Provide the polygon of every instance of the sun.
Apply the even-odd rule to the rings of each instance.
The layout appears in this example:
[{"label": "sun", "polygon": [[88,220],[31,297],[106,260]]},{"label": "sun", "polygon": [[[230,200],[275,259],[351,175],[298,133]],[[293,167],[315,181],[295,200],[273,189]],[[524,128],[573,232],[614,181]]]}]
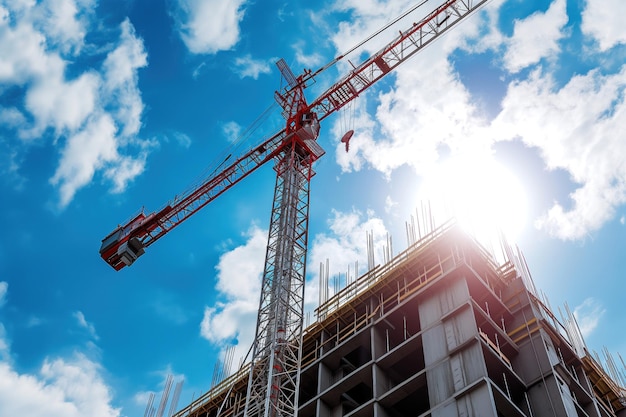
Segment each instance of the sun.
[{"label": "sun", "polygon": [[518,178],[505,167],[494,160],[492,156],[479,156],[453,156],[435,167],[425,178],[418,194],[418,200],[430,202],[432,215],[437,219],[445,220],[454,216],[460,224],[471,232],[478,235],[491,234],[495,231],[502,231],[509,241],[516,242],[526,223],[528,201],[525,191]]}]

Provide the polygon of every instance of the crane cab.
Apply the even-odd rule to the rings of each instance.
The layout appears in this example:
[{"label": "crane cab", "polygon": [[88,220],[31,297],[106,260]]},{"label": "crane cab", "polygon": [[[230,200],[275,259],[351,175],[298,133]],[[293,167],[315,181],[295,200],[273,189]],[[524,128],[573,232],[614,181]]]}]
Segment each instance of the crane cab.
[{"label": "crane cab", "polygon": [[317,142],[320,127],[316,112],[307,112],[302,114],[299,126],[295,133],[299,146],[296,151],[311,164],[321,157],[325,152]]},{"label": "crane cab", "polygon": [[298,136],[303,140],[316,140],[319,134],[320,126],[316,113],[312,112],[307,112],[302,115],[300,126],[301,126],[297,132]]}]

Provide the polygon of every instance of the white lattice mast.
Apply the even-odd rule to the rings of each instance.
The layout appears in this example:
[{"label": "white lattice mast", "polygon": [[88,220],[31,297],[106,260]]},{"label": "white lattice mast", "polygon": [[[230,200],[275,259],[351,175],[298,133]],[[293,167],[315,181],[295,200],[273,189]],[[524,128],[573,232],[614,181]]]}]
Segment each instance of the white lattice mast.
[{"label": "white lattice mast", "polygon": [[287,91],[277,94],[277,99],[284,109],[287,120],[287,138],[275,157],[277,175],[264,270],[262,279],[261,294],[249,381],[244,416],[256,417],[293,416],[297,414],[299,377],[304,304],[304,292],[308,228],[309,194],[310,179],[313,175],[312,163],[325,153],[316,142],[319,127],[315,113],[306,112],[302,84],[296,79],[283,61],[279,61],[279,67],[289,84]]}]

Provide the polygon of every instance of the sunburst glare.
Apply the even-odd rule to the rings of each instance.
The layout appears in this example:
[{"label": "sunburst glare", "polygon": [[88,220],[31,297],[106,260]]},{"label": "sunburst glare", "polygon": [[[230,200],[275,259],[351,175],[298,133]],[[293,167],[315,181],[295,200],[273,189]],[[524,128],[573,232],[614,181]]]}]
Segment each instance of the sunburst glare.
[{"label": "sunburst glare", "polygon": [[432,214],[435,218],[443,220],[454,216],[460,224],[476,236],[493,236],[494,232],[501,231],[509,241],[516,241],[527,222],[527,197],[521,182],[505,167],[497,162],[490,156],[458,156],[447,159],[435,168],[424,180],[418,194],[418,199],[430,201]]}]

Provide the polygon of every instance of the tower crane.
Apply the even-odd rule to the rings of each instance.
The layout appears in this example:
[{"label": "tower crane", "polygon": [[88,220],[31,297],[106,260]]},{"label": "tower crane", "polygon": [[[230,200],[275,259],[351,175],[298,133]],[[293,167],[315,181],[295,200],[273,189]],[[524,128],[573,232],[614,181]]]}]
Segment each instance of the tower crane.
[{"label": "tower crane", "polygon": [[339,56],[327,65],[314,72],[307,70],[297,77],[282,59],[276,63],[287,84],[283,89],[275,92],[275,99],[282,108],[286,123],[285,128],[265,139],[224,168],[210,175],[198,186],[170,201],[161,210],[148,214],[142,212],[123,225],[119,226],[102,240],[100,256],[117,271],[134,263],[144,253],[146,248],[269,161],[273,161],[276,179],[264,268],[262,278],[260,299],[244,416],[297,416],[299,377],[303,323],[305,270],[307,249],[310,182],[314,174],[313,165],[325,152],[317,141],[321,121],[353,100],[383,77],[486,3],[489,0],[446,0],[421,20],[400,33],[394,40],[352,70],[313,101],[307,102],[304,92],[318,74],[345,56]]}]

